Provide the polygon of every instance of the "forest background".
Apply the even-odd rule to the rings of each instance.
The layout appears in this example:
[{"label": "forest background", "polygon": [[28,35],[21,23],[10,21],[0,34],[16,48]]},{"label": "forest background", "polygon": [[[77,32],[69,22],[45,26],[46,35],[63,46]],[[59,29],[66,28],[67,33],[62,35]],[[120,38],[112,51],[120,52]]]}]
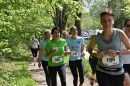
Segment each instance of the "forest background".
[{"label": "forest background", "polygon": [[[30,52],[29,42],[30,40],[32,35],[35,35],[37,39],[38,38],[43,38],[43,33],[45,29],[51,29],[55,26],[59,26],[61,30],[62,33],[64,29],[65,30],[69,30],[69,28],[73,25],[77,26],[79,32],[78,35],[81,35],[81,30],[89,30],[102,29],[100,23],[100,16],[99,16],[101,11],[106,8],[109,8],[113,10],[115,14],[115,22],[114,27],[116,28],[123,29],[123,25],[124,19],[129,18],[130,16],[130,0],[0,0],[0,77],[0,84],[3,84],[3,86],[8,84],[12,84],[13,86],[19,83],[18,80],[22,78],[21,77],[25,78],[26,76],[25,82],[26,80],[34,82],[28,78],[32,76],[27,72],[28,62],[27,64],[28,58],[26,58],[30,55],[29,50]],[[25,81],[21,81],[21,84],[23,82]],[[88,71],[86,68],[86,72]]]}]

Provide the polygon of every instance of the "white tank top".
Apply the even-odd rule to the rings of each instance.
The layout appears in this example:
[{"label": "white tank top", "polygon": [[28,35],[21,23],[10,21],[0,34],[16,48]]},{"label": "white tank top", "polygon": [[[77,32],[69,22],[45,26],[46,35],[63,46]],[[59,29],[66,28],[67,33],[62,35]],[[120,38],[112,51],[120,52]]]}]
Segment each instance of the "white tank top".
[{"label": "white tank top", "polygon": [[[122,56],[123,64],[130,64],[130,55],[124,55]],[[127,50],[127,49],[123,43],[121,41],[121,50]],[[129,40],[130,40],[130,39],[129,38]]]}]

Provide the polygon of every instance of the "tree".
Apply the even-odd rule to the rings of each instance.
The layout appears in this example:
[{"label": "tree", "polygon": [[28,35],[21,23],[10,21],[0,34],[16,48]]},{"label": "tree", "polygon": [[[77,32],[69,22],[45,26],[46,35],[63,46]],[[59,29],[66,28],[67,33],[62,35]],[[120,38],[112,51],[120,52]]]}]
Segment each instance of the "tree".
[{"label": "tree", "polygon": [[127,1],[125,0],[108,0],[108,8],[112,9],[115,14],[115,21],[114,26],[115,28],[119,28],[122,29],[123,27],[123,21],[126,17],[126,15],[124,11],[125,10],[121,10],[124,9],[125,5],[126,6],[125,2]]},{"label": "tree", "polygon": [[3,53],[10,52],[11,50],[11,49],[15,51],[15,50],[11,48],[13,48],[20,49],[24,47],[22,46],[25,45],[27,46],[23,48],[26,48],[27,48],[30,38],[33,34],[37,37],[43,36],[42,35],[44,30],[46,29],[50,29],[53,25],[51,18],[43,9],[45,8],[44,4],[41,2],[37,2],[37,0],[18,0],[5,0],[0,3],[0,21],[1,19],[0,26],[0,35],[1,33],[0,40],[0,54],[1,52]]},{"label": "tree", "polygon": [[79,9],[83,7],[78,3],[74,1],[68,0],[52,0],[54,1],[50,0],[49,1],[47,0],[43,2],[46,2],[46,10],[51,14],[53,21],[53,22],[55,26],[59,26],[61,30],[61,33],[63,29],[64,30],[69,16],[74,17],[74,18],[77,17],[77,12],[78,14],[77,9]]}]

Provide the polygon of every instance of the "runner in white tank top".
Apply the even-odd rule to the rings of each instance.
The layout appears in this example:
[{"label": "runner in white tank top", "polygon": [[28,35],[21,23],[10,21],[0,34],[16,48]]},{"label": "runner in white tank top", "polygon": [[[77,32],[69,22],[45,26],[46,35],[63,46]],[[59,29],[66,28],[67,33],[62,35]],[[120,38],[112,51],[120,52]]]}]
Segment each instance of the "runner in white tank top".
[{"label": "runner in white tank top", "polygon": [[[122,58],[123,56],[122,60],[123,58],[123,65],[125,73],[124,72],[125,77],[124,86],[130,86],[130,55],[123,55]],[[124,22],[124,31],[130,41],[130,19],[126,19]],[[127,49],[123,43],[121,45],[121,49],[125,51],[126,49],[127,51]]]}]

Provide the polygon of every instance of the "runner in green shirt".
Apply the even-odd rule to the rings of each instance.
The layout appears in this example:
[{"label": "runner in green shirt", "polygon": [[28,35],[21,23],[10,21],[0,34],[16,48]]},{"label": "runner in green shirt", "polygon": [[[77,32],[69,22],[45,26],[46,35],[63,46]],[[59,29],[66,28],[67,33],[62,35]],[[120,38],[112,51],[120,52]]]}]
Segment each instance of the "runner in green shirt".
[{"label": "runner in green shirt", "polygon": [[57,71],[59,75],[61,80],[61,84],[62,86],[66,86],[66,67],[64,63],[64,52],[66,49],[67,44],[65,39],[60,38],[60,31],[59,27],[54,27],[51,32],[53,37],[52,40],[49,41],[46,45],[46,57],[49,58],[48,61],[48,65],[49,73],[51,78],[52,84],[52,86],[57,86]]}]

